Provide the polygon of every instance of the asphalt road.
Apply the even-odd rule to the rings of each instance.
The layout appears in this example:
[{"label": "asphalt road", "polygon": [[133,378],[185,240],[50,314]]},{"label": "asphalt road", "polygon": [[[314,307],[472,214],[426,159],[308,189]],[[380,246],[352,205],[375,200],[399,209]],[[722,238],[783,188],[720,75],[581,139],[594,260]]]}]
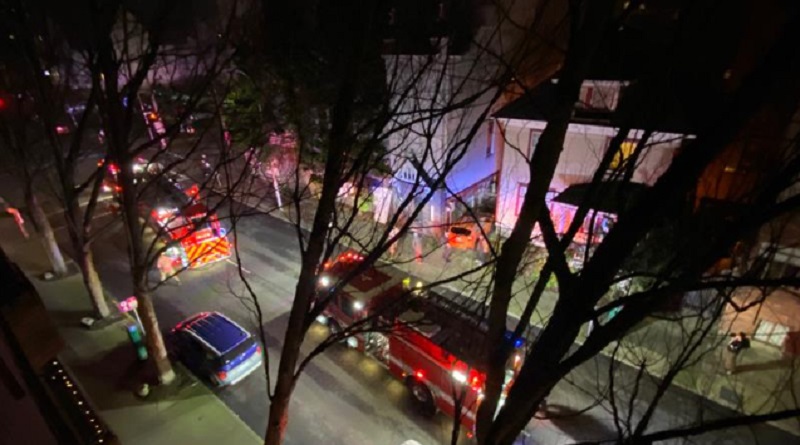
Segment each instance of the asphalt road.
[{"label": "asphalt road", "polygon": [[[318,357],[311,363],[299,381],[293,397],[286,445],[327,444],[335,445],[372,444],[399,445],[410,438],[426,445],[449,443],[451,422],[442,415],[429,419],[414,413],[406,389],[373,360],[355,351],[336,346]],[[246,276],[264,313],[267,349],[273,376],[277,366],[279,350],[299,269],[299,259],[295,229],[282,221],[268,216],[252,216],[239,222],[237,242]],[[608,389],[608,359],[601,357],[581,367],[550,396],[549,419],[533,420],[529,426],[530,435],[519,443],[556,444],[614,439],[616,433],[608,404],[594,404],[597,395]],[[182,284],[170,283],[156,290],[154,299],[163,332],[195,312],[211,310],[221,311],[252,331],[257,330],[252,301],[245,291],[233,262],[221,262],[198,270],[185,271],[181,276]],[[256,373],[231,388],[215,390],[216,394],[257,433],[263,435],[266,427],[268,401],[264,373]],[[125,237],[118,225],[108,229],[94,245],[99,269],[106,286],[119,299],[131,294]],[[732,414],[727,410],[706,402],[682,390],[676,389],[667,392],[654,416],[650,431],[678,426],[702,416],[708,419]],[[773,427],[763,425],[755,428],[740,428],[693,438],[689,443],[710,444],[797,444],[799,439]],[[621,365],[613,374],[617,393],[629,394],[636,375],[634,370]],[[647,399],[654,394],[654,384],[646,380],[631,407],[637,415],[643,410]],[[306,351],[327,334],[326,328],[313,326]],[[151,276],[154,281],[159,277],[154,269]],[[65,237],[63,229],[57,232]]]}]

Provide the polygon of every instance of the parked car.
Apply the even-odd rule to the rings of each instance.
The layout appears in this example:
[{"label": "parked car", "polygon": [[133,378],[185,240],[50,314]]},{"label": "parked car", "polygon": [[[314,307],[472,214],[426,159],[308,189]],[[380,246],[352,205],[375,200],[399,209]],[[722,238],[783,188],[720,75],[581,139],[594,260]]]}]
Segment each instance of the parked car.
[{"label": "parked car", "polygon": [[203,312],[194,315],[180,323],[173,329],[170,339],[171,352],[198,376],[207,379],[217,386],[226,386],[235,384],[262,366],[262,356],[261,347],[252,335],[232,320],[218,312]]},{"label": "parked car", "polygon": [[457,222],[452,224],[448,227],[447,238],[448,245],[452,248],[457,249],[476,249],[478,241],[484,234],[490,235],[493,225],[493,220],[491,216],[479,216],[478,219],[481,225],[470,216],[465,216]]}]

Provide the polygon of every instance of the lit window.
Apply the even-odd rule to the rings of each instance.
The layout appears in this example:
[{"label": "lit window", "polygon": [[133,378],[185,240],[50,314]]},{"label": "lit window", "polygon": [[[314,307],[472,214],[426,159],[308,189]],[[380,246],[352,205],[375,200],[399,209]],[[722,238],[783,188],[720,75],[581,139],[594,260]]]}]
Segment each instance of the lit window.
[{"label": "lit window", "polygon": [[536,147],[538,144],[541,137],[542,132],[538,130],[531,130],[530,137],[527,154],[527,159],[529,160],[531,159]]},{"label": "lit window", "polygon": [[611,169],[616,169],[624,165],[631,156],[636,148],[637,142],[635,141],[625,141],[620,144],[619,151],[616,152],[609,167]]},{"label": "lit window", "polygon": [[528,184],[519,184],[517,192],[515,208],[515,215],[520,215],[521,207],[523,203],[525,195],[527,191]]}]

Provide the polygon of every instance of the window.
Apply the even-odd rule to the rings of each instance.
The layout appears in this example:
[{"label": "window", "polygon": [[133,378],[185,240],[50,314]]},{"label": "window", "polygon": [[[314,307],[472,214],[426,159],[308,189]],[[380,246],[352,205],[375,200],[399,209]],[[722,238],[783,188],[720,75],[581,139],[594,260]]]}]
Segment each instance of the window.
[{"label": "window", "polygon": [[529,141],[527,153],[527,159],[529,160],[531,159],[537,145],[538,145],[542,132],[538,130],[533,130],[533,128],[530,132],[530,136]]},{"label": "window", "polygon": [[789,327],[779,324],[764,320],[760,320],[757,327],[754,337],[757,340],[769,343],[778,346],[782,346],[789,331]]},{"label": "window", "polygon": [[517,217],[520,213],[523,202],[524,201],[524,197],[527,191],[528,184],[524,184],[520,183],[518,186],[515,208],[515,214]]},{"label": "window", "polygon": [[486,158],[489,158],[493,156],[495,152],[494,145],[494,121],[489,121],[487,130],[486,149]]},{"label": "window", "polygon": [[616,109],[618,91],[618,87],[607,82],[585,82],[582,86],[579,94],[579,98],[577,106],[582,109],[589,110],[601,110],[612,111]]},{"label": "window", "polygon": [[620,144],[620,149],[615,154],[609,167],[609,169],[616,169],[620,167],[625,165],[628,160],[634,152],[637,145],[637,141],[625,141]]},{"label": "window", "polygon": [[355,315],[354,310],[353,303],[352,299],[346,296],[342,295],[340,297],[340,308],[344,315],[350,318],[354,318]]}]

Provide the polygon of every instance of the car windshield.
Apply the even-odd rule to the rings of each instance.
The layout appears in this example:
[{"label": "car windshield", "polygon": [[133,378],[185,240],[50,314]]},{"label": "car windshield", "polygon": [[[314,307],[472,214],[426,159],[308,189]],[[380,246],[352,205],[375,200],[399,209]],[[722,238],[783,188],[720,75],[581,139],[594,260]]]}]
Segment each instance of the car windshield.
[{"label": "car windshield", "polygon": [[467,236],[471,234],[471,230],[461,227],[450,227],[450,232],[455,234],[458,235],[462,235]]}]

